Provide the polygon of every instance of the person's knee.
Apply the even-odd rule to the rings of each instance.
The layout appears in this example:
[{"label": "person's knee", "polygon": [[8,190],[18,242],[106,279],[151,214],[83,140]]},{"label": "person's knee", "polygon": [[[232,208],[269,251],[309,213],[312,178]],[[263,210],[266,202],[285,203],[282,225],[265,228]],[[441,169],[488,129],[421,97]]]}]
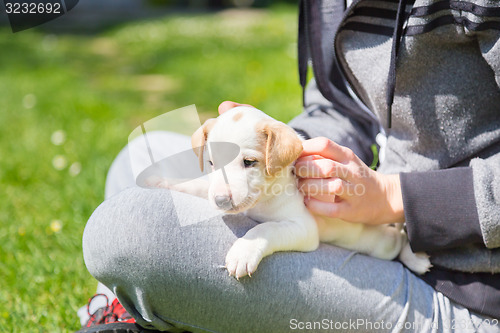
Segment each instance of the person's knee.
[{"label": "person's knee", "polygon": [[132,269],[149,255],[152,247],[148,246],[164,229],[172,228],[175,223],[171,222],[175,215],[170,192],[165,190],[151,190],[139,188],[131,188],[121,192],[102,203],[94,212],[87,223],[83,236],[83,251],[85,263],[90,273],[98,280],[105,283],[109,279]]}]

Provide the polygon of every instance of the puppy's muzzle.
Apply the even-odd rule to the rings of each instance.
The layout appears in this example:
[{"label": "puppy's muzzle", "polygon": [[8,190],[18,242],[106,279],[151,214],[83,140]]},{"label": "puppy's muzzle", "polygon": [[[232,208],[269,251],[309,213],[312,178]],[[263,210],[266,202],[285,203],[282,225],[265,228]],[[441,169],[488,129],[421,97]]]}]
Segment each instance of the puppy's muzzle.
[{"label": "puppy's muzzle", "polygon": [[231,196],[227,195],[218,195],[214,197],[214,200],[217,207],[223,210],[229,210],[233,208],[233,205]]}]

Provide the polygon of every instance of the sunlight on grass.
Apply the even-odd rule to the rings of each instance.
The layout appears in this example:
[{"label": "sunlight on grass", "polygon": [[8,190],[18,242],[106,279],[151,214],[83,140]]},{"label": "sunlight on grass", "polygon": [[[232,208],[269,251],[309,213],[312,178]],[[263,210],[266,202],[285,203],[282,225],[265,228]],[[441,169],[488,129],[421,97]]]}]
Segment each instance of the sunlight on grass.
[{"label": "sunlight on grass", "polygon": [[255,105],[280,120],[287,121],[300,112],[301,104],[295,58],[296,12],[294,7],[276,7],[270,10],[232,11],[200,15],[185,14],[147,21],[127,23],[96,35],[56,35],[34,30],[13,34],[6,28],[0,28],[0,175],[2,187],[0,201],[0,332],[73,332],[79,328],[76,312],[95,291],[95,282],[85,269],[81,251],[81,239],[86,221],[103,199],[105,175],[114,157],[125,144],[131,131],[143,122],[165,112],[195,103],[204,118],[215,116],[218,103],[230,99]]}]

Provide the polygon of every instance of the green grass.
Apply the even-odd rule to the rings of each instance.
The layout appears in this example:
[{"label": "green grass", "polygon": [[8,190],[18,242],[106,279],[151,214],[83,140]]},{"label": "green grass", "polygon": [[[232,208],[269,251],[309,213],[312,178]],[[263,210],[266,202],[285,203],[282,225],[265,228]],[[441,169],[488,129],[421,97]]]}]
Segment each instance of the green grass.
[{"label": "green grass", "polygon": [[139,124],[165,112],[195,103],[204,118],[216,115],[217,106],[222,100],[230,99],[255,105],[280,120],[287,121],[300,112],[301,102],[296,67],[296,12],[294,7],[275,7],[265,11],[236,12],[196,15],[178,15],[159,19],[128,23],[94,35],[55,35],[33,29],[13,35],[7,27],[0,28],[0,326],[0,332],[72,332],[80,328],[75,312],[95,291],[96,283],[86,270],[81,253],[81,238],[86,220],[103,199],[105,175],[114,157],[127,142],[128,135]]}]

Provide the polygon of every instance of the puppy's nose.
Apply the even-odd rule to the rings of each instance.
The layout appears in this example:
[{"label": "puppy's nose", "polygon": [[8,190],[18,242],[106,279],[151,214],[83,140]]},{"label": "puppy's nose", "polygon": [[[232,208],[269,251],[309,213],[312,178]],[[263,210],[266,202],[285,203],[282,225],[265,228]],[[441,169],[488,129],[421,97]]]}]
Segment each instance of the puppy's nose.
[{"label": "puppy's nose", "polygon": [[224,210],[228,210],[232,208],[232,204],[231,197],[227,195],[216,195],[214,199],[215,203],[219,208]]}]

